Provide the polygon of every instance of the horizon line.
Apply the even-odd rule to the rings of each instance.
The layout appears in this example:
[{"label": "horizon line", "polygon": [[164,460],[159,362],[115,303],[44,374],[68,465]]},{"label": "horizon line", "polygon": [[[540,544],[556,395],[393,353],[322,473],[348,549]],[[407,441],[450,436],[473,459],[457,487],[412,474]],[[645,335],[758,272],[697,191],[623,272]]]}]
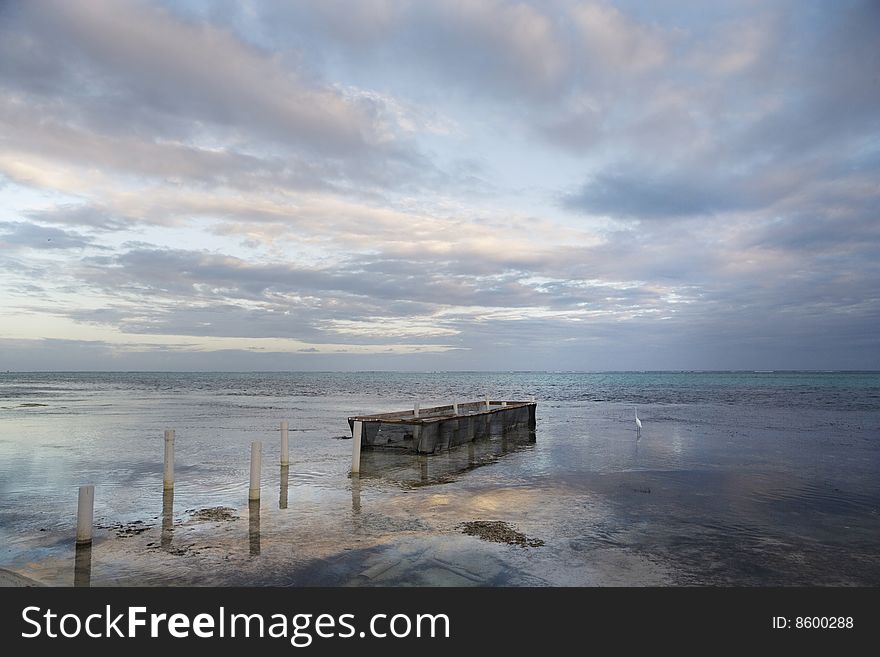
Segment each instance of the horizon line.
[{"label": "horizon line", "polygon": [[358,374],[381,373],[416,374],[640,374],[669,373],[725,373],[768,374],[805,373],[880,373],[878,369],[701,369],[593,370],[405,370],[383,369],[347,370],[162,370],[47,370],[0,370],[1,374]]}]

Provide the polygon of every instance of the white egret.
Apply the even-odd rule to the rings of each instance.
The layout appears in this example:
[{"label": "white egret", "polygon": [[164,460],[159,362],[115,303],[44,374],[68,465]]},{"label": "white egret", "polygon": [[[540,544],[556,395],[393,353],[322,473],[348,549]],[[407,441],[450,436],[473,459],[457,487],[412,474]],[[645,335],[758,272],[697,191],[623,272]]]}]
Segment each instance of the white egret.
[{"label": "white egret", "polygon": [[638,418],[637,409],[634,409],[635,415],[635,422],[637,429],[637,435],[640,436],[640,433],[642,426],[641,420]]}]

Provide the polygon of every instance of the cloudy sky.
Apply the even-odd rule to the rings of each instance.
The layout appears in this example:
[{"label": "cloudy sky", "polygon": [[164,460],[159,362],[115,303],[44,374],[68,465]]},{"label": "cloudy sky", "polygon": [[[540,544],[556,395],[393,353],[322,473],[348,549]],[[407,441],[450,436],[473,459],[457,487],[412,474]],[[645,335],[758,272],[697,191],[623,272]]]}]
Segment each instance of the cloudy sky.
[{"label": "cloudy sky", "polygon": [[0,3],[0,369],[443,369],[880,369],[880,2],[636,1],[374,0],[133,2],[38,0]]}]

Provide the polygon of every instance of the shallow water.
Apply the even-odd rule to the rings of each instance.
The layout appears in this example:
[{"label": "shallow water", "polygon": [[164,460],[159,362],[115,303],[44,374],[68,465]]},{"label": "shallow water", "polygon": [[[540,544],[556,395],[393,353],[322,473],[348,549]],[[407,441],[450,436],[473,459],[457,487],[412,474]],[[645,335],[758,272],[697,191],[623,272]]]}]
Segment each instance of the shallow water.
[{"label": "shallow water", "polygon": [[[96,534],[89,575],[92,584],[279,584],[426,585],[880,584],[880,376],[876,373],[440,373],[418,374],[360,373],[59,373],[0,375],[0,565],[53,585],[74,583],[73,533],[78,485],[96,484]],[[538,399],[537,434],[498,438],[430,457],[365,452],[361,477],[351,480],[347,416],[392,410],[482,398],[487,392],[495,399]],[[460,522],[499,519],[545,544],[534,549],[491,543],[461,533]],[[247,507],[249,443],[263,440],[263,499],[258,509]],[[163,429],[176,429],[176,480],[173,501],[162,495]],[[278,465],[279,420],[290,420],[291,464],[286,477]],[[195,510],[229,506],[236,519],[219,521],[194,516]],[[632,414],[636,404],[644,427],[637,438]]]}]

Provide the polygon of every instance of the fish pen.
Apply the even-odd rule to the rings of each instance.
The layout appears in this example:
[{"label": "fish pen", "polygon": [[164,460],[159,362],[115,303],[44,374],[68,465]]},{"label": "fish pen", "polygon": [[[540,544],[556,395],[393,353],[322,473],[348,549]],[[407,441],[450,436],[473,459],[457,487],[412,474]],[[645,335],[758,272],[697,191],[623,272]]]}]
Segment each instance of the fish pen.
[{"label": "fish pen", "polygon": [[[399,449],[422,454],[432,454],[477,440],[503,435],[512,430],[526,429],[533,432],[536,424],[535,413],[537,403],[518,401],[486,401],[463,403],[420,409],[417,403],[412,410],[352,417],[348,418],[353,438],[357,439],[359,434],[361,446],[368,449]],[[361,423],[360,431],[356,431],[356,423]]]}]

